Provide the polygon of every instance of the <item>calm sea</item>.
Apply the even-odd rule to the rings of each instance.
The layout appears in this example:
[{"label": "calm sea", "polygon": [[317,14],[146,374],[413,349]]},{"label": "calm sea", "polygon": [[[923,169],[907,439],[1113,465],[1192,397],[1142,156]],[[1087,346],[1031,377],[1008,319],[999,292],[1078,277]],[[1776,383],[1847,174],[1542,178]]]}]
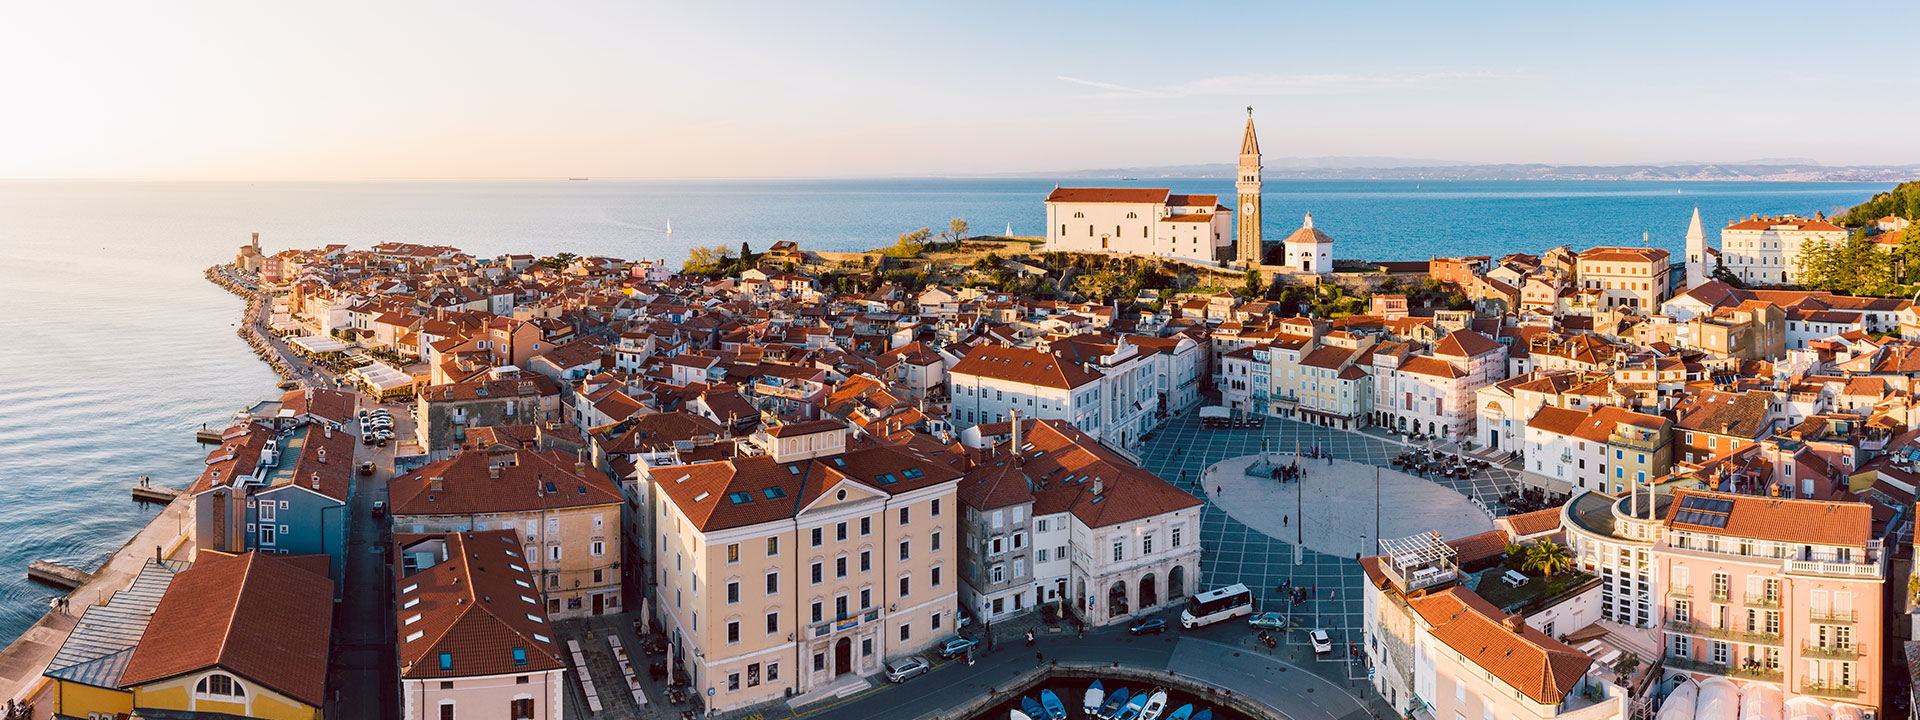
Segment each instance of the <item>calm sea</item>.
[{"label": "calm sea", "polygon": [[[343,243],[359,248],[387,240],[456,245],[476,254],[573,252],[681,261],[689,246],[749,242],[755,250],[787,238],[817,249],[855,250],[885,245],[903,231],[965,217],[979,233],[1040,234],[1048,180],[914,179],[837,181],[527,181],[267,183],[0,182],[0,390],[0,638],[13,639],[41,614],[53,592],[23,579],[27,562],[43,558],[92,569],[155,513],[130,501],[127,488],[141,474],[180,487],[197,475],[204,453],[191,434],[204,423],[219,425],[241,406],[275,393],[274,377],[233,333],[242,302],[202,279],[203,268],[225,260],[257,230],[267,250]],[[1778,183],[1281,181],[1266,184],[1267,238],[1282,238],[1308,213],[1337,241],[1335,257],[1381,260],[1540,250],[1557,245],[1638,244],[1644,231],[1655,245],[1679,253],[1689,213],[1697,205],[1710,228],[1746,214],[1831,212],[1865,199],[1890,184]],[[1158,180],[1116,183],[1221,195],[1232,206],[1230,180]],[[1117,184],[1071,179],[1066,185]]]}]

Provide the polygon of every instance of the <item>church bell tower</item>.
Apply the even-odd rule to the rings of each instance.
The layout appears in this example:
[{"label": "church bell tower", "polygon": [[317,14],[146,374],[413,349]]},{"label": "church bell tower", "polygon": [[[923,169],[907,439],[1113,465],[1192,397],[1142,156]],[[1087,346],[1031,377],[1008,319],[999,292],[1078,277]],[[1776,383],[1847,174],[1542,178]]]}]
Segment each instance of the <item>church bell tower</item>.
[{"label": "church bell tower", "polygon": [[1263,261],[1261,195],[1261,161],[1252,115],[1252,108],[1248,106],[1248,116],[1240,152],[1236,185],[1238,198],[1236,217],[1236,262],[1246,268],[1258,267]]}]

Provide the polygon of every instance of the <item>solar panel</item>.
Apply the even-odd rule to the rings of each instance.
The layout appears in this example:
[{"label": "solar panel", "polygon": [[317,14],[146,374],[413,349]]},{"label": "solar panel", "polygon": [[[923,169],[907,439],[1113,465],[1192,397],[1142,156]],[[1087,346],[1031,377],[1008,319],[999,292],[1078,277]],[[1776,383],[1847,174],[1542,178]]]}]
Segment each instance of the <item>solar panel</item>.
[{"label": "solar panel", "polygon": [[1730,512],[1733,506],[1733,502],[1729,500],[1721,499],[1713,501],[1713,506],[1709,509],[1714,512],[1725,514]]},{"label": "solar panel", "polygon": [[1728,521],[1728,516],[1724,515],[1704,515],[1700,524],[1712,527],[1724,529]]}]

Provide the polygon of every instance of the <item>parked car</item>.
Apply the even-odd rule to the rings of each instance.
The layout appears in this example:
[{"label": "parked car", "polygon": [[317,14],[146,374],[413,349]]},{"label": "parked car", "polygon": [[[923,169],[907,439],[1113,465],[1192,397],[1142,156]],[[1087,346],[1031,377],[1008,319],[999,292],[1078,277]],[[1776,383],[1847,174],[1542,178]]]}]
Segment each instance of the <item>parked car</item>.
[{"label": "parked car", "polygon": [[385,501],[375,501],[372,506],[371,511],[371,515],[376,518],[385,516],[386,512],[386,505]]},{"label": "parked car", "polygon": [[1283,629],[1286,625],[1285,616],[1279,612],[1266,612],[1251,617],[1248,622],[1249,626],[1253,628],[1274,630]]},{"label": "parked car", "polygon": [[939,653],[943,658],[950,659],[964,655],[977,645],[976,641],[962,637],[954,637],[942,643],[939,648]]},{"label": "parked car", "polygon": [[899,683],[930,670],[930,664],[925,660],[917,656],[910,656],[905,658],[897,659],[887,664],[886,672],[888,680],[895,683]]},{"label": "parked car", "polygon": [[1316,629],[1311,632],[1309,636],[1315,653],[1320,655],[1332,652],[1332,645],[1328,633],[1323,629]]},{"label": "parked car", "polygon": [[1155,634],[1164,632],[1168,626],[1164,620],[1157,618],[1142,618],[1128,627],[1128,632],[1133,635],[1137,635],[1154,633]]},{"label": "parked car", "polygon": [[369,476],[373,474],[375,470],[375,463],[371,461],[366,461],[361,464],[359,472],[363,476]]}]

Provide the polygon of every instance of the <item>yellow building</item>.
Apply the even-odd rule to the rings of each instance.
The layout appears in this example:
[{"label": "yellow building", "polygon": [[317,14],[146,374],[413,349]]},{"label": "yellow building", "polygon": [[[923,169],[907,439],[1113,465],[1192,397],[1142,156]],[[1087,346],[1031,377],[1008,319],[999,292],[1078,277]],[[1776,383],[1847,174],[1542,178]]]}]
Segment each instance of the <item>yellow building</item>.
[{"label": "yellow building", "polygon": [[563,619],[621,612],[622,507],[624,498],[607,475],[574,455],[556,451],[539,451],[497,444],[484,449],[469,450],[394,479],[389,485],[394,530],[403,533],[428,533],[515,529],[524,543],[526,562],[540,589],[548,618]]},{"label": "yellow building", "polygon": [[155,610],[160,603],[176,572],[188,566],[184,563],[170,561],[164,564],[149,561],[126,589],[112,595],[108,603],[88,606],[43,674],[47,681],[28,699],[37,709],[46,709],[55,715],[73,717],[116,716],[133,712],[133,693],[120,689],[120,679]]},{"label": "yellow building", "polygon": [[234,556],[202,554],[195,567],[176,573],[122,671],[118,687],[130,694],[134,714],[155,711],[217,713],[268,720],[316,720],[323,717],[334,590],[326,575],[328,559],[322,555],[285,555],[251,552]]}]

